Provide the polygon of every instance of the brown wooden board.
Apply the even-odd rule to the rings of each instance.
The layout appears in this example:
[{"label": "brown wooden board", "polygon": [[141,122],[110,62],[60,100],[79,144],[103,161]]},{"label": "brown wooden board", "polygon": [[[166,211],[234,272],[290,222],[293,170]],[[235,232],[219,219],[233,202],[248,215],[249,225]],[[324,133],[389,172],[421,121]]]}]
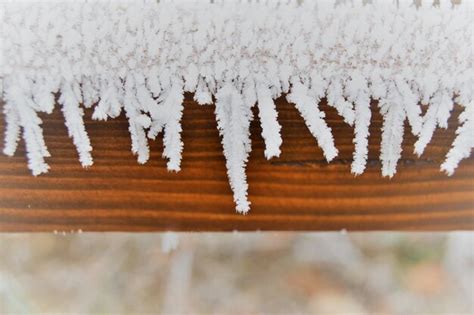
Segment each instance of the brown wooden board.
[{"label": "brown wooden board", "polygon": [[[52,156],[48,159],[51,169],[49,173],[34,178],[28,170],[23,140],[14,157],[0,156],[0,231],[119,231],[159,231],[168,230],[191,231],[305,230],[437,230],[474,229],[474,157],[463,161],[453,177],[449,177],[438,170],[454,138],[460,109],[456,108],[450,120],[448,130],[438,130],[423,156],[418,159],[413,153],[414,138],[407,125],[403,145],[403,155],[394,179],[381,177],[379,155],[382,120],[375,103],[373,103],[368,168],[362,176],[354,177],[350,171],[353,149],[353,128],[345,124],[335,111],[323,102],[319,105],[327,113],[327,120],[333,132],[340,154],[330,165],[324,160],[322,152],[293,105],[280,98],[277,103],[283,138],[282,156],[268,161],[263,156],[264,147],[256,108],[251,128],[252,136],[252,150],[247,169],[251,210],[248,215],[237,214],[226,175],[225,162],[216,125],[213,106],[199,106],[187,94],[184,108],[183,131],[184,150],[181,173],[171,173],[166,170],[166,161],[161,158],[163,140],[150,141],[151,153],[150,162],[140,166],[131,152],[128,124],[124,116],[104,122],[91,121],[92,110],[86,110],[85,122],[93,147],[94,166],[84,170],[80,165],[72,141],[68,136],[60,110],[56,109],[52,115],[42,115],[45,139]],[[4,138],[4,116],[0,120],[0,139]]]}]

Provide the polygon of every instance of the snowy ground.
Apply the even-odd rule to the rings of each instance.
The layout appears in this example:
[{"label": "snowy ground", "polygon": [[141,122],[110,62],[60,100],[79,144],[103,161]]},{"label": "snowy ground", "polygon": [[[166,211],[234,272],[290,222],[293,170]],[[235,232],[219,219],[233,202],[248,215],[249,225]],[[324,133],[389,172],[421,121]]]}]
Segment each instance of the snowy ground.
[{"label": "snowy ground", "polygon": [[0,234],[0,313],[73,313],[252,314],[369,314],[474,314],[474,233],[348,233],[266,233],[180,234],[177,239],[174,234],[83,233],[47,234]]}]

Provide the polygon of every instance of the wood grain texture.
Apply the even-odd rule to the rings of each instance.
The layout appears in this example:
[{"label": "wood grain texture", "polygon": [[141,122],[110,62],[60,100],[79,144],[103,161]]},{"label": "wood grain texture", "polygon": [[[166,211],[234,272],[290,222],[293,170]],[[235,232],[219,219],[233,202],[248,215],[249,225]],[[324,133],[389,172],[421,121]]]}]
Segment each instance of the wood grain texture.
[{"label": "wood grain texture", "polygon": [[[48,174],[33,177],[27,168],[23,141],[14,157],[0,156],[0,231],[67,231],[80,229],[84,231],[156,231],[169,230],[192,231],[276,230],[435,230],[474,229],[474,158],[463,161],[453,177],[449,177],[438,170],[452,142],[460,110],[456,109],[450,121],[448,130],[438,130],[423,156],[418,158],[412,154],[415,140],[406,126],[403,155],[396,176],[391,179],[381,177],[379,158],[381,117],[373,103],[368,168],[362,176],[354,177],[350,172],[353,148],[353,128],[345,124],[333,109],[322,103],[321,107],[327,114],[327,121],[333,131],[340,154],[332,163],[326,164],[320,149],[293,105],[280,98],[277,103],[283,138],[282,157],[268,161],[264,157],[264,144],[261,136],[257,113],[251,127],[253,148],[248,165],[249,197],[252,203],[250,213],[244,216],[236,213],[226,174],[225,164],[212,106],[199,106],[187,94],[183,120],[184,153],[181,173],[169,173],[166,169],[166,162],[161,158],[162,140],[150,141],[151,157],[147,164],[139,165],[131,152],[127,121],[124,116],[105,122],[92,121],[90,109],[85,112],[86,125],[93,147],[94,165],[88,169],[81,168],[71,140],[68,136],[60,110],[43,117],[45,139],[52,155],[48,162],[52,168]],[[3,116],[0,120],[0,138],[3,139],[4,123]]]}]

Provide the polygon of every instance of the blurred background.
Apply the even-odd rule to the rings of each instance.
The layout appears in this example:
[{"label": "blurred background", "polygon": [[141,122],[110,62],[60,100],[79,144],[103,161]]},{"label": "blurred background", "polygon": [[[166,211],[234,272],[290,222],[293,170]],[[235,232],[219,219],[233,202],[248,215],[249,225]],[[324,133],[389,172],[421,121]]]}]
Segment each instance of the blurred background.
[{"label": "blurred background", "polygon": [[474,314],[474,233],[347,233],[343,232],[323,233],[143,233],[82,233],[24,234],[0,234],[0,314],[39,313],[115,313],[210,314],[446,314]]}]

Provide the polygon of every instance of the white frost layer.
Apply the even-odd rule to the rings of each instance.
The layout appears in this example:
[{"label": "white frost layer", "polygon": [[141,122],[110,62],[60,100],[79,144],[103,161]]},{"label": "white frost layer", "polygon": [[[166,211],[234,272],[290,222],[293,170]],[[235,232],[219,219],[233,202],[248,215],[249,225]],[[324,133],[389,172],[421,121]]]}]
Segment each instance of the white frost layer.
[{"label": "white frost layer", "polygon": [[[179,171],[183,146],[181,138],[181,122],[184,92],[193,92],[196,101],[201,104],[215,103],[215,111],[230,181],[238,211],[245,214],[249,209],[245,169],[251,146],[249,130],[253,107],[257,104],[267,158],[279,157],[282,140],[274,99],[283,95],[295,105],[329,161],[338,155],[330,127],[325,122],[325,113],[318,108],[318,102],[324,97],[355,130],[355,148],[352,172],[360,175],[366,167],[371,110],[369,106],[371,99],[377,99],[384,119],[380,159],[384,176],[394,176],[400,156],[404,122],[408,121],[412,133],[418,137],[414,150],[421,155],[437,127],[445,128],[455,101],[465,107],[455,141],[441,169],[451,174],[462,159],[470,156],[474,140],[472,25],[473,8],[471,0],[454,7],[446,0],[438,6],[425,3],[417,8],[408,1],[377,1],[364,5],[359,1],[343,1],[337,5],[329,1],[307,1],[300,5],[293,1],[284,0],[281,4],[276,1],[209,3],[205,1],[196,2],[56,1],[52,2],[4,1],[0,3],[2,49],[0,75],[7,124],[4,151],[8,155],[14,154],[20,135],[25,139],[30,169],[35,176],[48,170],[45,160],[49,153],[42,135],[40,112],[50,113],[56,105],[61,107],[69,133],[77,149],[80,161],[85,167],[92,164],[91,147],[83,121],[83,107],[94,107],[93,119],[105,120],[119,116],[123,109],[128,119],[133,151],[141,164],[149,159],[148,139],[154,139],[160,132],[164,132],[164,153],[170,170]],[[57,103],[53,94],[60,92]]]}]

